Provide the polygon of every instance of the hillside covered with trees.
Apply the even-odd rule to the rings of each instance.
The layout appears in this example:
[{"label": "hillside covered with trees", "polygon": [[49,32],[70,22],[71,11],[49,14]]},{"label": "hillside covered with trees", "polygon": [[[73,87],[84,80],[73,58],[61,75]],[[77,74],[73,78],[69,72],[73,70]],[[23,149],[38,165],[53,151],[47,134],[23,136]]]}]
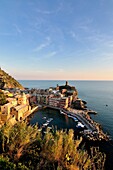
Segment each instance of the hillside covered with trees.
[{"label": "hillside covered with trees", "polygon": [[3,70],[0,68],[0,89],[7,88],[15,88],[24,89],[24,87],[17,81],[11,76]]},{"label": "hillside covered with trees", "polygon": [[2,91],[0,89],[0,106],[1,106],[7,103],[6,97]]}]

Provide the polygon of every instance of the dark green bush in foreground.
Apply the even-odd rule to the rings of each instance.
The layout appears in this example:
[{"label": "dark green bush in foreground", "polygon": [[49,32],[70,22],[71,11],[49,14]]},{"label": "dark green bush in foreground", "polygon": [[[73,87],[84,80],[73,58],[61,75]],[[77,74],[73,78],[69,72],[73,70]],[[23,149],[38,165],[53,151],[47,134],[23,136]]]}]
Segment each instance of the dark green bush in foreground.
[{"label": "dark green bush in foreground", "polygon": [[0,169],[5,170],[18,170],[72,170],[96,170],[104,169],[105,157],[105,155],[98,151],[100,150],[96,148],[91,148],[91,154],[89,155],[87,151],[83,148],[80,149],[80,144],[82,140],[82,138],[79,140],[74,140],[74,135],[73,130],[69,130],[68,134],[67,132],[62,130],[60,131],[56,130],[55,132],[53,129],[51,133],[49,129],[48,128],[46,133],[43,137],[42,132],[38,131],[38,127],[36,126],[29,126],[24,122],[16,124],[13,128],[8,124],[4,125],[0,130]]}]

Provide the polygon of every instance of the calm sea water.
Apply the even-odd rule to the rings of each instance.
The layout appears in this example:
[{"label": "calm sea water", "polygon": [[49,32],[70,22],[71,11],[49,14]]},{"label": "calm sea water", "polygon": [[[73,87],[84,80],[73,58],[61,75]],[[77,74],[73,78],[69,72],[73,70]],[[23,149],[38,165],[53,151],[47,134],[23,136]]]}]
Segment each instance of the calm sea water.
[{"label": "calm sea water", "polygon": [[[112,138],[113,140],[113,81],[69,81],[69,85],[74,86],[75,86],[78,91],[78,95],[79,97],[87,102],[87,107],[98,112],[98,114],[96,115],[91,115],[92,119],[96,121],[101,124],[104,131],[105,132],[107,132]],[[65,81],[61,81],[41,80],[20,80],[22,81],[18,81],[25,87],[32,88],[43,88],[45,89],[50,87],[54,87],[58,84],[60,85],[64,85],[65,83]],[[110,169],[109,170],[113,169],[113,164],[112,166],[113,158],[113,147],[112,143],[109,145],[102,146],[107,154],[107,160],[108,160],[106,169]],[[60,118],[60,123],[59,120],[55,120],[57,121],[52,123],[57,125],[58,126],[60,124],[64,124],[64,128],[71,128],[71,125],[74,129],[75,128],[73,123],[69,118],[69,120],[64,117],[66,116],[64,116]],[[32,120],[34,122],[39,121],[39,119],[42,119],[41,114],[35,115]],[[47,110],[44,114],[47,116],[48,112]],[[55,111],[53,117],[55,117],[57,115]]]}]

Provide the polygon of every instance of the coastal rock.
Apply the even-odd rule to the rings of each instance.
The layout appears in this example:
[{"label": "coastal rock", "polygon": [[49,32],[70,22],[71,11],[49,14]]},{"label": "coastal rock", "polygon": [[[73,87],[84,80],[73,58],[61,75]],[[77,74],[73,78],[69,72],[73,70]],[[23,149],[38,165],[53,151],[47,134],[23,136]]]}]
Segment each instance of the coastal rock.
[{"label": "coastal rock", "polygon": [[87,113],[90,114],[97,114],[97,112],[93,110],[88,110]]},{"label": "coastal rock", "polygon": [[86,101],[82,100],[82,101],[86,106],[87,102]]},{"label": "coastal rock", "polygon": [[85,109],[86,107],[84,103],[81,99],[78,99],[74,101],[72,105],[73,108],[76,109]]}]

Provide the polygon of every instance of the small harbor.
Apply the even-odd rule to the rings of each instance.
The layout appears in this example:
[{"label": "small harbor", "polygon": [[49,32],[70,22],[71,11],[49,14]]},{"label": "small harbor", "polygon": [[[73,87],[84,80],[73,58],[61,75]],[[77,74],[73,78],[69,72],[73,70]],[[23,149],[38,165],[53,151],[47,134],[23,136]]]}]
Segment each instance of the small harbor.
[{"label": "small harbor", "polygon": [[[48,106],[47,104],[47,110],[46,108],[39,111],[39,114],[37,113],[37,121],[38,122],[40,127],[42,128],[46,128],[48,127],[52,128],[52,126],[56,126],[58,128],[66,129],[70,128],[74,129],[75,133],[79,134],[84,138],[90,141],[103,141],[101,140],[107,141],[110,139],[108,135],[103,132],[99,124],[93,121],[87,113],[87,112],[82,110],[78,110],[72,109],[69,111],[62,109],[54,107]],[[56,113],[57,111],[57,114],[54,115],[54,111]],[[41,118],[40,117],[40,113],[42,113]],[[59,122],[62,121],[62,123]],[[63,121],[61,120],[64,119]],[[60,127],[59,125],[60,123]],[[48,114],[45,114],[46,113]],[[31,122],[32,124],[32,121]]]}]

